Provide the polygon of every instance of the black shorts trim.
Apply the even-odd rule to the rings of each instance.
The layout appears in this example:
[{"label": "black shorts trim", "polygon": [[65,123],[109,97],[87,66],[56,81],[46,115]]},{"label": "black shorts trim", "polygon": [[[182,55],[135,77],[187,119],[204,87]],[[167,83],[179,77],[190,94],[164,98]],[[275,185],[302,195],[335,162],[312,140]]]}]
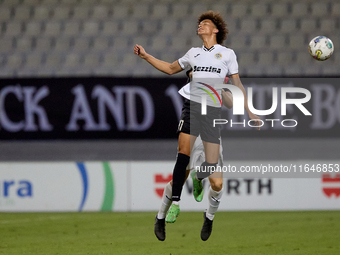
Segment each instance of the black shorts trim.
[{"label": "black shorts trim", "polygon": [[202,140],[208,142],[213,143],[220,144],[220,125],[213,127],[213,123],[214,119],[220,119],[221,112],[221,108],[207,106],[207,114],[202,116],[201,111],[201,104],[185,99],[182,110],[181,118],[178,126],[177,133],[181,132],[195,136],[199,136],[200,134]]}]

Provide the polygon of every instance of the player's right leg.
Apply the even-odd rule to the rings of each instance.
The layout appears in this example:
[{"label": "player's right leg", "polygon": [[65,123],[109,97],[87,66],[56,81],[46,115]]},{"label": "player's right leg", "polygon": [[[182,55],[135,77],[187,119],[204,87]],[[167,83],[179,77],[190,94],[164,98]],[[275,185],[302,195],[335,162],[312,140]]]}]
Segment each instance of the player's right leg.
[{"label": "player's right leg", "polygon": [[[183,184],[185,179],[185,172],[186,168],[189,163],[190,159],[190,153],[193,146],[200,131],[197,118],[192,115],[191,104],[189,100],[185,100],[183,105],[181,119],[179,123],[177,133],[179,133],[178,140],[178,154],[172,177],[172,204],[168,213],[165,219],[166,222],[171,223],[175,222],[180,210],[179,209],[179,202],[181,197],[182,189]],[[191,127],[192,124],[194,128]]]},{"label": "player's right leg", "polygon": [[186,168],[189,163],[190,159],[190,135],[182,132],[179,134],[178,145],[178,153],[176,163],[173,171],[172,188],[172,204],[168,213],[166,217],[166,223],[174,223],[180,211],[179,206],[180,196],[181,198],[182,187],[185,180],[186,174]]},{"label": "player's right leg", "polygon": [[176,163],[173,172],[172,204],[168,213],[166,217],[166,222],[170,223],[174,223],[180,211],[179,206],[180,197],[181,197],[182,188],[185,178],[186,168],[189,163],[190,157],[190,153],[193,145],[196,139],[199,134],[199,130],[194,130],[194,133],[190,127],[192,120],[191,116],[190,101],[186,100],[183,105],[182,113],[180,122],[178,128],[179,137],[178,138],[178,154]]}]

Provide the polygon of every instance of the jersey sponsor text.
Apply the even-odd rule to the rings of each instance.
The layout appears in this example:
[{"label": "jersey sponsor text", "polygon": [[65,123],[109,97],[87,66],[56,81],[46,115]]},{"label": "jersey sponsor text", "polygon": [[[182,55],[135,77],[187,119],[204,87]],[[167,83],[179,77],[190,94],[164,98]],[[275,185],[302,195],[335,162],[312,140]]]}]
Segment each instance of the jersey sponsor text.
[{"label": "jersey sponsor text", "polygon": [[193,72],[207,72],[220,73],[221,71],[221,69],[220,68],[216,68],[211,66],[207,67],[195,66],[194,65]]}]

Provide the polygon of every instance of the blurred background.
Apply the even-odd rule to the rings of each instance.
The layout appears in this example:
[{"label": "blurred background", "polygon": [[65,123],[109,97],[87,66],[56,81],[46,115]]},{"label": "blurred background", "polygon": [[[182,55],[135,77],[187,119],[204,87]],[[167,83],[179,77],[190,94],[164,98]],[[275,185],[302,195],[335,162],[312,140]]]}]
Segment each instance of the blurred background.
[{"label": "blurred background", "polygon": [[319,76],[338,75],[339,65],[339,54],[335,54],[332,58],[323,63],[315,61],[308,55],[308,42],[317,35],[323,35],[331,38],[336,48],[339,42],[340,3],[338,1],[292,0],[271,1],[267,0],[214,1],[186,0],[181,1],[161,0],[123,0],[119,1],[105,0],[0,0],[0,44],[0,77],[51,77],[72,76],[159,77],[164,75],[131,54],[134,44],[138,43],[144,46],[147,51],[158,58],[171,62],[184,55],[191,46],[201,46],[201,40],[195,36],[198,16],[203,12],[209,10],[219,11],[227,22],[230,33],[224,44],[235,50],[238,57],[241,76],[250,76],[315,75]]},{"label": "blurred background", "polygon": [[[271,105],[271,86],[301,86],[312,90],[312,99],[307,108],[313,113],[313,117],[302,116],[297,108],[289,110],[289,118],[299,117],[299,127],[287,131],[279,126],[258,132],[250,128],[225,130],[224,153],[226,162],[247,161],[262,161],[295,162],[301,160],[319,160],[323,162],[337,162],[340,157],[340,91],[338,82],[340,59],[337,48],[340,44],[340,2],[336,0],[323,1],[309,0],[283,0],[279,1],[261,0],[235,0],[231,1],[211,0],[137,0],[112,1],[108,0],[0,0],[0,160],[3,164],[1,169],[10,181],[13,167],[10,163],[17,164],[15,169],[27,168],[43,169],[19,162],[51,162],[53,169],[59,169],[59,162],[67,162],[80,173],[84,182],[87,168],[74,162],[93,161],[121,161],[113,171],[128,172],[122,178],[129,182],[131,166],[139,160],[149,165],[143,167],[145,171],[151,171],[151,185],[162,185],[169,180],[177,151],[176,129],[183,99],[176,92],[187,81],[184,72],[169,77],[133,54],[133,46],[140,43],[151,55],[171,63],[182,56],[193,46],[199,47],[203,44],[196,34],[198,16],[203,12],[209,10],[219,11],[228,24],[229,34],[224,44],[235,51],[239,64],[239,73],[246,86],[255,82],[251,78],[276,77],[282,80],[257,80],[253,86],[258,96],[254,101],[258,104],[266,100],[265,108]],[[335,45],[335,52],[329,60],[321,62],[315,60],[308,54],[308,42],[319,34],[329,37]],[[151,194],[155,195],[153,207],[134,209],[139,210],[156,209],[160,194],[150,189]],[[132,210],[133,193],[129,193],[131,204],[118,207],[122,210]],[[3,210],[17,210],[12,205],[4,203]],[[18,204],[19,211],[35,207]],[[310,80],[301,85],[297,77]],[[110,179],[108,168],[104,167],[105,177]],[[65,206],[66,210],[77,210],[83,206],[75,208]],[[166,174],[156,179],[157,171]],[[337,203],[324,208],[339,208]],[[317,208],[311,203],[302,208]],[[96,210],[96,206],[84,206],[90,210]]]}]

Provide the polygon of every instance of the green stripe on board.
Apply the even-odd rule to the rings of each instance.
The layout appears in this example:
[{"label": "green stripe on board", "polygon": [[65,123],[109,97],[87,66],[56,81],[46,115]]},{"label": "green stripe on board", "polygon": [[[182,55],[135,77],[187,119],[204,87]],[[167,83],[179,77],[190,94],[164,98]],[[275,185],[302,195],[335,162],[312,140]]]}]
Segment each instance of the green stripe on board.
[{"label": "green stripe on board", "polygon": [[103,166],[105,179],[105,192],[103,202],[101,209],[101,211],[111,211],[113,210],[114,196],[114,182],[112,173],[108,162],[103,162]]}]

